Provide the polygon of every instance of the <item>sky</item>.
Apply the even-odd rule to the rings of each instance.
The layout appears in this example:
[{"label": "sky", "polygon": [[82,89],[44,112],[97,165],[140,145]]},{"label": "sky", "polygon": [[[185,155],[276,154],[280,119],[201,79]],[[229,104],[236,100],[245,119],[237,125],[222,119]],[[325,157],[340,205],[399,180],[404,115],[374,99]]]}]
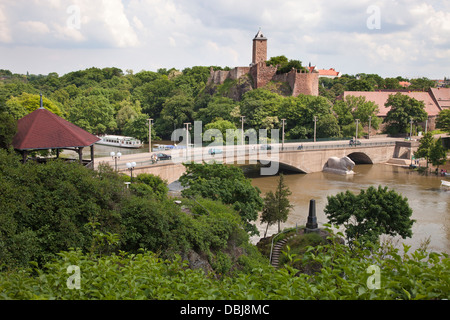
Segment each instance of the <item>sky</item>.
[{"label": "sky", "polygon": [[437,79],[450,78],[450,1],[392,0],[377,1],[357,0],[188,0],[0,0],[0,69],[8,69],[14,73],[47,74],[55,72],[60,75],[93,67],[115,67],[136,73],[143,70],[156,71],[161,68],[180,70],[195,66],[219,66],[224,67],[249,66],[252,58],[252,40],[260,28],[268,40],[268,58],[281,55],[321,69],[333,68],[343,74],[374,73],[384,77],[428,78]]}]

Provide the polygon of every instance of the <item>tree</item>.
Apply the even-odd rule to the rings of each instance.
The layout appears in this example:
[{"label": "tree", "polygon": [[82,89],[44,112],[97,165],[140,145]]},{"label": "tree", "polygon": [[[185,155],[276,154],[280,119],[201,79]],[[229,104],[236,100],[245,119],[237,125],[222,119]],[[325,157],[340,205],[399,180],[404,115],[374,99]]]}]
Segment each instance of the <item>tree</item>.
[{"label": "tree", "polygon": [[[209,123],[205,126],[205,130],[214,129],[216,129],[220,131],[222,135],[222,140],[220,141],[217,140],[216,137],[210,137],[212,138],[217,142],[221,143],[222,142],[226,143],[227,142],[226,131],[229,130],[233,130],[233,131],[237,129],[235,125],[231,122],[227,120],[224,120],[220,118],[217,118],[216,120],[210,123]],[[205,137],[208,142],[209,137]],[[236,136],[234,140],[238,139],[237,138]]]},{"label": "tree", "polygon": [[400,195],[393,190],[388,190],[388,188],[379,186],[378,189],[372,186],[365,190],[361,190],[360,194],[356,195],[349,191],[339,193],[335,196],[327,196],[328,202],[324,211],[330,223],[336,225],[345,227],[345,232],[347,239],[350,243],[357,241],[361,243],[377,243],[381,234],[385,234],[393,236],[398,234],[404,238],[413,236],[411,229],[415,220],[410,219],[413,210],[409,207],[407,198]]},{"label": "tree", "polygon": [[[148,116],[144,114],[140,114],[131,120],[124,126],[123,131],[124,135],[133,137],[138,139],[142,141],[148,142],[149,128]],[[151,132],[152,136],[152,141],[156,140],[157,136],[156,133],[156,129],[152,128]]]},{"label": "tree", "polygon": [[424,134],[424,136],[420,139],[420,143],[418,149],[414,154],[416,158],[424,158],[426,159],[427,169],[430,157],[430,153],[432,148],[434,144],[434,141],[433,136],[431,132],[428,132]]},{"label": "tree", "polygon": [[211,164],[185,163],[186,171],[179,179],[182,186],[187,188],[182,190],[182,195],[186,197],[199,196],[210,199],[221,201],[222,203],[231,205],[240,215],[245,226],[245,230],[252,235],[258,234],[256,227],[251,222],[256,220],[259,212],[263,206],[263,200],[260,196],[260,189],[251,185],[251,180],[245,177],[243,171],[238,167],[215,163]]},{"label": "tree", "polygon": [[185,122],[193,122],[194,110],[194,102],[193,98],[184,94],[177,94],[167,99],[164,103],[160,118],[157,118],[155,122],[155,126],[163,137],[170,137],[170,134],[173,132],[174,128],[183,128]]},{"label": "tree", "polygon": [[[34,111],[40,107],[40,95],[23,92],[22,94],[16,97],[12,97],[6,102],[6,106],[9,113],[17,120]],[[62,117],[62,113],[60,109],[54,102],[50,100],[43,96],[43,107],[55,114]]]},{"label": "tree", "polygon": [[5,112],[0,112],[0,148],[7,149],[11,146],[12,142],[13,139],[17,132],[17,120],[14,119],[13,116]]},{"label": "tree", "polygon": [[284,222],[287,220],[289,212],[294,207],[290,203],[288,198],[291,194],[291,192],[285,184],[284,179],[284,175],[280,173],[279,179],[275,193],[269,191],[266,195],[264,199],[264,205],[263,210],[261,216],[261,223],[267,223],[266,231],[265,232],[264,237],[266,237],[268,227],[278,221],[278,232],[280,232],[280,222]]},{"label": "tree", "polygon": [[410,120],[412,119],[414,123],[422,122],[426,120],[428,116],[427,112],[424,110],[425,106],[423,101],[420,101],[398,92],[394,95],[390,95],[385,105],[386,107],[390,108],[383,122],[388,124],[390,132],[395,133],[403,133],[407,132],[410,125]]},{"label": "tree", "polygon": [[449,133],[450,133],[450,109],[445,109],[441,111],[440,112],[437,118],[436,123],[437,128],[440,128]]},{"label": "tree", "polygon": [[409,89],[414,90],[421,90],[425,91],[430,89],[429,88],[435,87],[435,82],[425,77],[421,77],[423,78],[411,79]]},{"label": "tree", "polygon": [[74,104],[69,110],[69,121],[92,133],[99,134],[105,133],[116,128],[115,114],[114,109],[106,97],[101,94],[92,94],[94,95],[80,96],[75,99]]},{"label": "tree", "polygon": [[245,120],[247,125],[256,130],[260,129],[263,121],[266,117],[271,116],[276,116],[281,104],[283,100],[283,97],[277,94],[265,89],[260,88],[246,92],[243,96],[243,99],[241,100],[240,109],[241,114],[247,118]]},{"label": "tree", "polygon": [[444,165],[446,162],[447,157],[446,152],[443,145],[441,137],[440,137],[436,140],[435,140],[431,148],[429,157],[432,164],[438,168],[439,168],[440,165]]}]

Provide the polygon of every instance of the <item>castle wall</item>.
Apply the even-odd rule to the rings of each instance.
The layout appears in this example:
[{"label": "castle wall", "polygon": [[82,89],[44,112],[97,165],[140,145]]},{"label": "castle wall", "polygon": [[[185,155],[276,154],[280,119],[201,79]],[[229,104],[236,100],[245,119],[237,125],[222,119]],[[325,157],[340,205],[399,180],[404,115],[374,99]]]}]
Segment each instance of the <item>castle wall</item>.
[{"label": "castle wall", "polygon": [[230,77],[232,80],[236,80],[243,76],[248,74],[250,71],[250,67],[237,67],[231,70],[230,71]]},{"label": "castle wall", "polygon": [[254,65],[250,68],[250,73],[253,79],[253,85],[255,89],[263,87],[269,82],[271,81],[276,74],[277,68],[273,66],[266,66],[265,60]]},{"label": "castle wall", "polygon": [[319,73],[312,72],[314,73],[295,73],[295,78],[294,85],[295,86],[291,87],[293,91],[292,95],[297,96],[300,94],[310,95],[317,96],[319,95]]}]

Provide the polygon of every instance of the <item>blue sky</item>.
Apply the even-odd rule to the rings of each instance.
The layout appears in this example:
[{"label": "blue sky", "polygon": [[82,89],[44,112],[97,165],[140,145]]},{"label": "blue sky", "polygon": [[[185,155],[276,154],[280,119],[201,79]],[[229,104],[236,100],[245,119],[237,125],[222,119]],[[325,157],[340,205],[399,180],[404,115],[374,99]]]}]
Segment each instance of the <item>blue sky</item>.
[{"label": "blue sky", "polygon": [[305,66],[310,63],[320,69],[334,68],[345,74],[376,73],[384,77],[403,76],[409,78],[426,77],[439,80],[450,76],[450,1],[389,0],[381,1],[349,0],[279,1],[269,0],[44,0],[1,0],[0,5],[0,69],[8,69],[15,73],[47,74],[54,71],[60,74],[92,67],[115,67],[136,72],[174,67],[178,69],[200,65],[235,66],[247,66],[251,61],[251,51],[252,39],[260,27],[268,40],[268,57],[284,55],[290,59],[301,60]]}]

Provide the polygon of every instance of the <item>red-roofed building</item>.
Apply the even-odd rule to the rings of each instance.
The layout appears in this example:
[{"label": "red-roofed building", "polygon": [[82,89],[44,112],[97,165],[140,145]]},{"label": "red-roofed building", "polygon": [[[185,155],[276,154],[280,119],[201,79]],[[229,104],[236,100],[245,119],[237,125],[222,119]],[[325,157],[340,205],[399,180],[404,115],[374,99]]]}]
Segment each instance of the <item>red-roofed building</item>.
[{"label": "red-roofed building", "polygon": [[323,69],[319,69],[317,70],[319,73],[319,77],[324,77],[334,79],[332,78],[340,77],[341,75],[341,73],[337,71],[333,68],[331,68],[327,70]]},{"label": "red-roofed building", "polygon": [[13,139],[12,146],[18,151],[22,153],[24,161],[25,162],[29,152],[39,150],[43,150],[56,149],[59,157],[59,150],[62,149],[72,150],[78,153],[80,163],[82,163],[82,149],[86,147],[91,147],[91,159],[90,163],[93,167],[94,155],[94,143],[100,140],[98,137],[65,120],[49,111],[42,106],[42,94],[41,96],[41,107],[30,113],[24,117],[18,120],[17,127],[17,133]]},{"label": "red-roofed building", "polygon": [[385,104],[390,95],[396,94],[398,92],[420,101],[424,101],[425,109],[428,115],[428,120],[427,124],[422,124],[423,126],[427,125],[427,130],[435,130],[435,121],[438,114],[445,108],[450,108],[450,89],[446,88],[436,89],[432,88],[427,91],[390,90],[368,91],[345,91],[341,97],[344,99],[348,96],[365,97],[366,101],[371,101],[378,105],[379,109],[378,117],[384,118],[390,110],[390,107],[386,107]]}]

